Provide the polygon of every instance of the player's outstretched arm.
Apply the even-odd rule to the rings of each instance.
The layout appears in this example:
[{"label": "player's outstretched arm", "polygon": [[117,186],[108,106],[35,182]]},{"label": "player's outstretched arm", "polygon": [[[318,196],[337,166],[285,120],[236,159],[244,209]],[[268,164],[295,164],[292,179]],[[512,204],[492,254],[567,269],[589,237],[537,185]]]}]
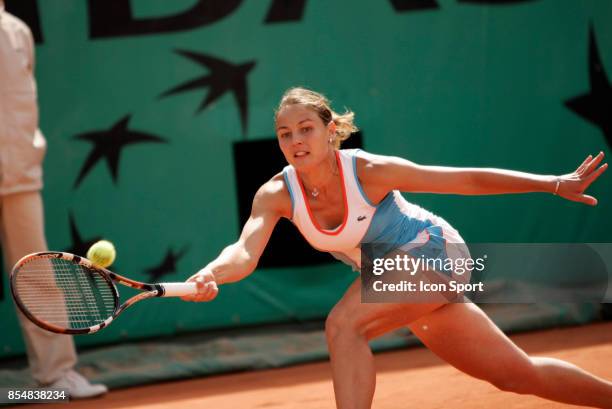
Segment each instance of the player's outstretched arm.
[{"label": "player's outstretched arm", "polygon": [[570,200],[592,205],[597,205],[597,199],[584,193],[587,188],[607,169],[607,162],[598,167],[604,158],[604,154],[601,152],[596,156],[589,155],[574,172],[559,176],[535,174],[504,169],[486,168],[467,168],[419,165],[401,158],[375,155],[370,155],[360,160],[359,175],[362,181],[389,191],[395,189],[408,192],[439,193],[469,195],[482,195],[535,192],[546,192],[553,193]]},{"label": "player's outstretched arm", "polygon": [[277,175],[260,187],[254,198],[250,216],[245,224],[238,240],[224,249],[215,259],[187,280],[198,283],[199,294],[192,296],[182,297],[186,301],[209,301],[215,298],[218,292],[218,285],[238,281],[246,277],[254,271],[276,224],[281,216],[288,216],[291,208],[290,198],[282,179],[282,175]]}]

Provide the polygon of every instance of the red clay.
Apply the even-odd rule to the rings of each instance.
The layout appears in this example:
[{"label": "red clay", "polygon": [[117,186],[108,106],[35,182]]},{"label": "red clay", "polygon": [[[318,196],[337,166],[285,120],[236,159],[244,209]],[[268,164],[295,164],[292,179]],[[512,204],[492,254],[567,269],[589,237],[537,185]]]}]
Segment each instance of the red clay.
[{"label": "red clay", "polygon": [[[329,364],[324,362],[279,369],[219,376],[117,390],[100,399],[72,402],[70,409],[89,408],[93,409],[114,408],[176,408],[247,409],[252,408],[277,409],[335,408]],[[420,408],[453,408],[484,409],[497,408],[510,409],[573,408],[577,407],[546,401],[538,398],[502,392],[486,383],[469,377],[443,362],[426,349],[422,347],[380,354],[375,357],[379,369],[377,389],[373,407],[379,409]],[[612,379],[612,323],[599,323],[586,326],[552,330],[517,335],[510,337],[531,355],[550,356],[567,360],[601,377]],[[31,409],[67,408],[63,405],[45,404],[27,406]]]}]

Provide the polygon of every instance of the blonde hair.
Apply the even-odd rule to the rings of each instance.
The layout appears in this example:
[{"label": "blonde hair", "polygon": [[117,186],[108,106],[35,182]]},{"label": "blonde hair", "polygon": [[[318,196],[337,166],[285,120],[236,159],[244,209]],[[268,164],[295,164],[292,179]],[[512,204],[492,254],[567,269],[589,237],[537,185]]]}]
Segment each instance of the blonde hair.
[{"label": "blonde hair", "polygon": [[354,112],[347,110],[342,114],[339,114],[332,109],[329,101],[324,95],[308,89],[300,87],[295,87],[287,90],[282,97],[278,107],[275,111],[275,121],[279,113],[284,107],[292,105],[302,105],[311,109],[318,115],[326,126],[332,120],[336,126],[336,132],[332,142],[335,149],[339,149],[342,142],[349,138],[351,134],[359,130],[354,123]]}]

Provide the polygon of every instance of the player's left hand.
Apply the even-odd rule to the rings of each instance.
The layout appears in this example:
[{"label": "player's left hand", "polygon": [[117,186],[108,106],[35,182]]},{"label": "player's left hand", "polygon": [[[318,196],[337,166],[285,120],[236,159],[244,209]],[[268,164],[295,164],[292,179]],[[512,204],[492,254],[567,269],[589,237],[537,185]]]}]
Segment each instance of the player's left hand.
[{"label": "player's left hand", "polygon": [[597,205],[597,198],[583,193],[608,167],[607,162],[598,167],[598,166],[604,158],[604,153],[601,152],[593,158],[590,154],[574,172],[564,175],[558,177],[559,185],[557,195],[566,199],[594,206]]}]

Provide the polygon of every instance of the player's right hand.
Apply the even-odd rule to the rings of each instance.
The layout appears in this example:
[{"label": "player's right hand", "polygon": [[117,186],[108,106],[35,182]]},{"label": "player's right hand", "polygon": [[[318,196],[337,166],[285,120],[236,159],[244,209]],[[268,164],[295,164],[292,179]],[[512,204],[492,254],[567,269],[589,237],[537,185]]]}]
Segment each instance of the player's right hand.
[{"label": "player's right hand", "polygon": [[182,300],[186,301],[201,302],[212,301],[217,295],[219,290],[212,271],[205,267],[189,278],[186,282],[196,282],[198,292],[197,294],[181,297]]}]

